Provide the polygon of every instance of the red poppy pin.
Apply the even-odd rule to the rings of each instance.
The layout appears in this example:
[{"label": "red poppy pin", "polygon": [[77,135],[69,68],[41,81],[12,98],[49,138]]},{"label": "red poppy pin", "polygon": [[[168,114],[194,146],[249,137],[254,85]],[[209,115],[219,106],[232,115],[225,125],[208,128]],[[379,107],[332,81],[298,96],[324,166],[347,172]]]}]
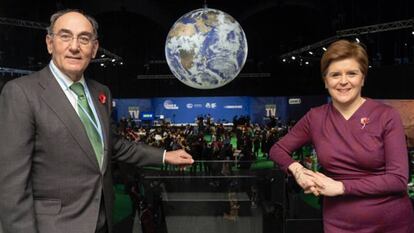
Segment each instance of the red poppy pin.
[{"label": "red poppy pin", "polygon": [[105,104],[106,102],[107,97],[106,96],[104,93],[100,93],[98,98],[101,104]]},{"label": "red poppy pin", "polygon": [[369,122],[369,118],[368,117],[364,117],[360,119],[360,122],[362,126],[361,129],[364,129],[365,127]]}]

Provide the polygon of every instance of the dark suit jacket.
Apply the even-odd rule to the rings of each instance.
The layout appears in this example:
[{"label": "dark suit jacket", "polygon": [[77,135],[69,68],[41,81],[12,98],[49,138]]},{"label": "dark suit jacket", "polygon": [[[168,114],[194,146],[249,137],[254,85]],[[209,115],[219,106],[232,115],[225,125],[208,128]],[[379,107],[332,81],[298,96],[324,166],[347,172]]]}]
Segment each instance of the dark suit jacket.
[{"label": "dark suit jacket", "polygon": [[[0,219],[5,233],[93,233],[96,227],[100,203],[103,197],[106,210],[106,218],[110,229],[112,225],[112,210],[114,197],[110,165],[111,159],[135,164],[139,166],[162,163],[162,150],[139,144],[129,142],[118,137],[111,128],[110,118],[112,99],[108,88],[92,80],[86,81],[102,126],[104,141],[104,159],[102,171],[100,169],[91,144],[81,121],[66,96],[47,66],[42,70],[31,75],[10,81],[5,86],[0,96]],[[102,94],[106,96],[106,103],[101,103],[97,97]]]}]

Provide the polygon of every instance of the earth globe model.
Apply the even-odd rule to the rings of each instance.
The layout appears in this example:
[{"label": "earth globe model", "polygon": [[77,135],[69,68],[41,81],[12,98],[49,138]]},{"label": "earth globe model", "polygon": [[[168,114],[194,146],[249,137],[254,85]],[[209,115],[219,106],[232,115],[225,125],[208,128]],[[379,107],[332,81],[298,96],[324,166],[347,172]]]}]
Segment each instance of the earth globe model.
[{"label": "earth globe model", "polygon": [[245,34],[238,22],[231,16],[224,12],[215,9],[207,8],[202,8],[190,12],[178,19],[172,27],[167,37],[165,48],[166,61],[175,77],[185,84],[191,87],[201,89],[211,89],[220,87],[225,85],[231,81],[238,75],[245,63],[247,56],[247,42]]}]

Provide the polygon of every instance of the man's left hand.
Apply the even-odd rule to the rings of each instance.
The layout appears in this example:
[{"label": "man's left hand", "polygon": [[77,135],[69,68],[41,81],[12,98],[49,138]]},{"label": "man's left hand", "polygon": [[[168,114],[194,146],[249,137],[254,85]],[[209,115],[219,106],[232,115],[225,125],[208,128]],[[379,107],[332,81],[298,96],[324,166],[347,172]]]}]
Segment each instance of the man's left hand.
[{"label": "man's left hand", "polygon": [[194,163],[194,160],[193,160],[191,155],[186,152],[184,151],[186,150],[179,149],[181,150],[170,151],[166,152],[165,157],[165,163],[171,164],[174,165],[190,165]]}]

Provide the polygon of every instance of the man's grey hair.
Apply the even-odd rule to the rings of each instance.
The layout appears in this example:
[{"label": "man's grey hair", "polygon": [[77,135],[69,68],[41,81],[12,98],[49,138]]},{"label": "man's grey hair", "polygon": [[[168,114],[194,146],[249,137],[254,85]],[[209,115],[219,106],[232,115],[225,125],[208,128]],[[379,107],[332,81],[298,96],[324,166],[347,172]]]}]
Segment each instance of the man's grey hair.
[{"label": "man's grey hair", "polygon": [[96,38],[98,38],[98,30],[99,26],[96,20],[91,16],[79,9],[64,9],[66,10],[61,10],[53,14],[50,18],[50,24],[47,28],[47,31],[48,35],[52,35],[53,33],[53,28],[57,20],[57,19],[66,14],[72,12],[76,12],[81,14],[88,19],[88,20],[91,24],[93,28],[93,33]]}]

